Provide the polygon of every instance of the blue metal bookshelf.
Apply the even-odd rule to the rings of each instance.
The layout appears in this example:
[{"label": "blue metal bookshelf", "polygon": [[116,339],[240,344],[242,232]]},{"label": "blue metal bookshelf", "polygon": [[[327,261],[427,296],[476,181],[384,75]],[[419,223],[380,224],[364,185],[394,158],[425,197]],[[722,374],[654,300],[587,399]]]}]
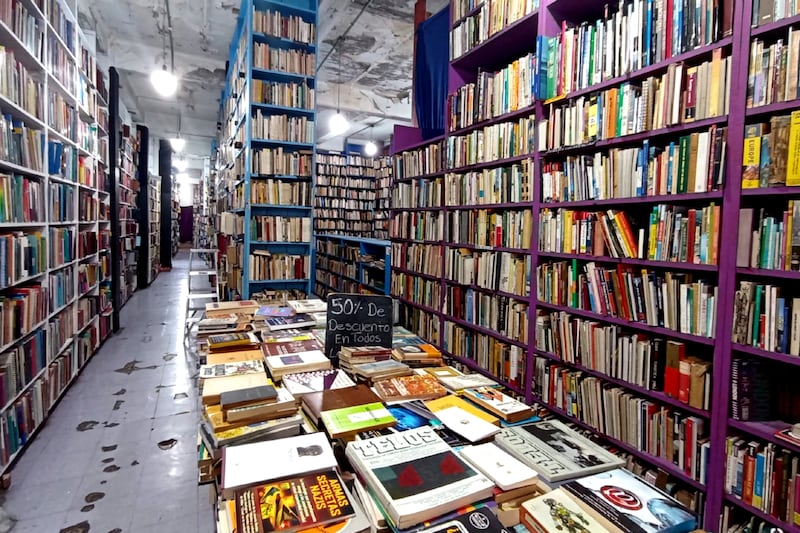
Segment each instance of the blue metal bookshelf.
[{"label": "blue metal bookshelf", "polygon": [[[221,114],[224,131],[223,142],[229,157],[223,157],[222,166],[228,170],[217,189],[228,195],[224,210],[242,217],[245,230],[241,236],[229,236],[238,247],[239,263],[227,272],[240,278],[230,285],[245,299],[262,290],[297,290],[311,295],[314,266],[312,194],[314,183],[315,136],[316,105],[313,96],[315,87],[317,4],[316,0],[242,0],[239,19],[230,50],[226,86],[222,96]],[[302,232],[303,239],[288,234],[281,238],[257,238],[250,229],[255,217],[307,218],[308,233]],[[295,265],[294,269],[259,275],[250,261],[268,263],[277,257]],[[269,150],[269,164],[262,164],[258,154],[263,150]],[[263,91],[272,84],[283,85],[286,91]],[[254,197],[253,188],[262,188],[269,197]],[[276,17],[291,18],[290,24],[272,23]],[[292,187],[292,198],[287,198],[282,191]],[[295,105],[294,99],[307,103],[303,106]]]}]

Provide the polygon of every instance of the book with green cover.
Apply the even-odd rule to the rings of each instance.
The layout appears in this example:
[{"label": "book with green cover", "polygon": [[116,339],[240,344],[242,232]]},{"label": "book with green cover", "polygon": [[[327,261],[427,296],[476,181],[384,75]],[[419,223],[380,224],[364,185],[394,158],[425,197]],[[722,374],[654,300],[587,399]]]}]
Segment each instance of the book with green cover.
[{"label": "book with green cover", "polygon": [[332,438],[349,438],[362,431],[382,429],[396,425],[397,421],[384,405],[379,402],[372,403],[332,410],[322,412],[321,418],[328,434]]}]

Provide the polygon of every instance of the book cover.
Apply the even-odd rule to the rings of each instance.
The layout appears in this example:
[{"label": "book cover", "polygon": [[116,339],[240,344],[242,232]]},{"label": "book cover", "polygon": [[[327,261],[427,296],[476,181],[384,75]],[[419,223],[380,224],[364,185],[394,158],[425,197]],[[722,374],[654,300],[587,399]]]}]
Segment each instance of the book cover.
[{"label": "book cover", "polygon": [[355,510],[352,498],[345,490],[343,482],[334,470],[326,472],[287,478],[246,489],[236,492],[234,499],[236,503],[236,533],[296,532],[339,521],[354,515]]},{"label": "book cover", "polygon": [[465,463],[429,426],[416,429],[347,443],[346,454],[352,465],[361,473],[369,487],[396,527],[406,528],[491,496],[494,483]]},{"label": "book cover", "polygon": [[488,410],[504,420],[513,422],[531,417],[534,413],[531,407],[507,395],[498,389],[488,387],[469,388],[463,391],[463,396],[467,399]]},{"label": "book cover", "polygon": [[321,419],[330,438],[345,438],[353,436],[360,431],[380,429],[394,426],[397,422],[394,417],[381,402],[372,403],[325,411],[321,412]]},{"label": "book cover", "polygon": [[753,124],[745,126],[745,136],[743,158],[742,189],[758,188],[760,181],[760,171],[759,167],[761,160],[761,136],[763,135],[765,126],[764,124]]},{"label": "book cover", "polygon": [[549,482],[556,482],[617,468],[624,464],[623,460],[590,441],[559,421],[555,420],[546,420],[522,426],[503,428],[495,437],[495,442],[512,455],[533,469],[544,479]]},{"label": "book cover", "polygon": [[307,314],[297,314],[292,316],[282,316],[267,318],[266,317],[265,324],[271,332],[289,329],[297,328],[312,327],[316,325],[316,320]]},{"label": "book cover", "polygon": [[800,111],[793,111],[791,115],[788,139],[788,154],[786,178],[786,186],[800,186]]},{"label": "book cover", "polygon": [[471,465],[488,477],[499,487],[505,491],[533,484],[538,477],[535,471],[490,441],[489,443],[464,447],[459,452]]},{"label": "book cover", "polygon": [[465,389],[471,388],[496,386],[499,384],[494,380],[481,374],[464,374],[466,375],[454,376],[436,376],[440,383],[448,389],[452,391],[459,392]]},{"label": "book cover", "polygon": [[434,414],[439,411],[451,407],[458,407],[479,417],[489,423],[497,426],[501,425],[499,419],[490,413],[465,400],[460,397],[452,394],[443,397],[425,402],[425,406]]},{"label": "book cover", "polygon": [[288,340],[284,342],[280,342],[262,343],[261,349],[265,357],[318,350],[321,351],[323,347],[322,344],[315,339],[307,340]]},{"label": "book cover", "polygon": [[276,402],[278,398],[278,394],[274,386],[267,385],[222,392],[220,396],[220,404],[223,410],[227,410],[247,405],[255,404],[272,403]]},{"label": "book cover", "polygon": [[221,394],[225,392],[261,386],[271,385],[272,383],[265,374],[253,374],[233,375],[204,381],[202,396],[202,401],[203,405],[207,405],[219,403]]},{"label": "book cover", "polygon": [[267,368],[274,379],[280,379],[284,374],[291,373],[297,373],[307,371],[324,370],[331,367],[330,362],[321,350],[312,350],[310,351],[300,352],[271,356],[265,358]]},{"label": "book cover", "polygon": [[295,397],[299,397],[311,393],[343,388],[352,387],[356,385],[348,375],[339,369],[328,369],[318,371],[292,374],[287,374],[282,377],[282,386],[289,390]]},{"label": "book cover", "polygon": [[471,442],[478,442],[486,439],[497,433],[500,429],[496,426],[471,413],[456,406],[452,406],[436,412],[436,416],[442,424]]},{"label": "book cover", "polygon": [[563,489],[576,497],[583,506],[596,512],[614,524],[617,528],[626,533],[689,533],[696,528],[696,517],[678,501],[624,469],[616,469],[608,472],[601,473],[571,481],[563,485]]},{"label": "book cover", "polygon": [[429,425],[429,419],[403,405],[386,406],[388,410],[397,421],[395,428],[399,431],[404,431]]},{"label": "book cover", "polygon": [[261,320],[274,317],[289,317],[293,315],[294,311],[291,307],[276,305],[267,305],[265,306],[261,306],[254,314],[254,320]]},{"label": "book cover", "polygon": [[206,354],[206,364],[209,365],[224,364],[237,363],[256,360],[263,361],[263,356],[260,349],[247,349],[243,350],[238,350],[212,353]]},{"label": "book cover", "polygon": [[237,375],[265,373],[264,365],[262,360],[245,360],[247,361],[215,364],[208,364],[200,366],[198,378],[202,379],[207,379]]},{"label": "book cover", "polygon": [[223,449],[223,465],[221,477],[221,487],[224,497],[230,497],[233,491],[267,481],[336,468],[337,462],[327,436],[319,432],[283,439],[266,441],[227,447]]},{"label": "book cover", "polygon": [[253,333],[249,332],[244,333],[235,333],[219,335],[212,335],[208,337],[208,346],[211,351],[227,348],[238,347],[243,347],[260,344],[258,340]]},{"label": "book cover", "polygon": [[395,377],[373,383],[375,391],[383,401],[427,400],[445,396],[447,392],[434,377],[427,375],[413,374],[415,375]]},{"label": "book cover", "polygon": [[419,533],[482,533],[486,532],[497,533],[511,533],[510,530],[502,525],[495,514],[489,507],[484,506],[477,508],[471,507],[458,515],[439,524],[419,531]]},{"label": "book cover", "polygon": [[520,509],[521,523],[532,533],[617,533],[615,529],[603,519],[597,519],[578,504],[567,492],[560,488],[523,502]]},{"label": "book cover", "polygon": [[327,311],[327,303],[319,299],[305,299],[301,300],[291,300],[287,302],[287,305],[292,308],[295,312],[299,314],[319,312],[323,312]]},{"label": "book cover", "polygon": [[333,389],[321,392],[314,392],[303,395],[302,400],[303,410],[314,420],[319,422],[322,412],[343,408],[380,402],[380,398],[367,386],[361,384],[356,386],[343,388]]}]

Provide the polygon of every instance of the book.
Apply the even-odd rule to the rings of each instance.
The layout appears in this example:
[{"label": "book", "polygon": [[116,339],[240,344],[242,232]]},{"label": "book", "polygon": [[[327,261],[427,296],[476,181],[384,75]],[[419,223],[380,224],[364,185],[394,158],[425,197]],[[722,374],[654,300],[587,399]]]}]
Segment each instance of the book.
[{"label": "book", "polygon": [[454,394],[450,394],[433,400],[426,401],[425,406],[435,415],[438,411],[452,407],[458,407],[472,414],[493,425],[500,426],[500,421],[497,417]]},{"label": "book", "polygon": [[235,375],[206,380],[204,383],[201,397],[203,405],[216,404],[220,402],[220,397],[222,393],[255,387],[272,385],[271,380],[264,374],[245,374],[241,375]]},{"label": "book", "polygon": [[263,363],[263,356],[261,350],[257,349],[247,349],[243,350],[239,350],[214,353],[210,353],[206,355],[206,364],[209,365],[228,364],[248,362],[256,360]]},{"label": "book", "polygon": [[362,476],[394,525],[400,528],[406,528],[491,496],[494,483],[465,463],[429,426],[416,429],[368,439],[348,442],[345,455]]},{"label": "book", "polygon": [[254,321],[265,320],[268,318],[277,317],[290,317],[294,315],[294,311],[291,307],[276,305],[265,305],[267,306],[262,306],[254,313],[253,318]]},{"label": "book", "polygon": [[237,301],[228,301],[207,303],[205,307],[206,318],[215,318],[224,315],[228,315],[232,313],[239,313],[253,315],[260,306],[258,303],[253,300],[241,300]]},{"label": "book", "polygon": [[537,473],[532,469],[490,441],[489,443],[464,447],[459,452],[464,459],[489,478],[503,491],[507,491],[534,484],[537,479]]},{"label": "book", "polygon": [[429,400],[444,396],[448,393],[433,376],[414,374],[415,375],[395,377],[379,381],[374,384],[375,393],[385,402],[419,400]]},{"label": "book", "polygon": [[314,392],[303,395],[301,401],[303,409],[313,421],[319,422],[322,412],[343,408],[376,403],[380,403],[380,398],[367,386],[361,384],[351,387],[332,389],[320,392]]},{"label": "book", "polygon": [[289,477],[237,491],[234,496],[236,504],[236,533],[294,532],[338,522],[355,514],[352,498],[345,490],[342,480],[334,470],[314,474]]},{"label": "book", "polygon": [[281,383],[283,387],[290,391],[294,396],[299,398],[305,394],[343,388],[352,387],[356,385],[348,375],[339,369],[327,369],[325,370],[283,375]]},{"label": "book", "polygon": [[275,400],[241,405],[227,408],[221,405],[222,410],[225,422],[232,423],[256,423],[261,421],[287,417],[298,413],[298,404],[296,399],[285,389],[280,387],[276,389],[276,395]]},{"label": "book", "polygon": [[396,425],[396,419],[381,402],[376,402],[330,410],[326,410],[321,413],[321,420],[325,427],[327,434],[333,439],[346,439],[351,438],[361,431],[382,429]]},{"label": "book", "polygon": [[559,533],[572,530],[576,532],[595,533],[618,533],[618,529],[601,517],[597,517],[587,511],[563,489],[559,488],[552,491],[523,502],[520,511],[521,523],[532,533]]},{"label": "book", "polygon": [[227,410],[252,404],[275,403],[278,398],[278,394],[273,386],[267,385],[229,391],[225,391],[220,394],[220,404],[223,410]]},{"label": "book", "polygon": [[[337,467],[337,462],[326,434],[320,432],[283,439],[231,446],[223,448],[223,463],[220,486],[223,497],[230,498],[234,491],[260,483],[292,476],[329,470]],[[264,461],[268,457],[270,461]]]},{"label": "book", "polygon": [[235,333],[219,335],[213,335],[208,337],[208,346],[210,351],[216,351],[225,349],[236,348],[240,349],[246,347],[258,345],[259,341],[251,331],[246,333]]},{"label": "book", "polygon": [[485,440],[497,433],[500,429],[496,426],[471,413],[456,406],[452,406],[435,412],[437,419],[452,431],[460,435],[473,443]]},{"label": "book", "polygon": [[439,382],[450,391],[456,392],[460,392],[465,389],[483,387],[490,387],[499,385],[496,381],[485,375],[476,373],[474,374],[465,374],[457,376],[436,376]]},{"label": "book", "polygon": [[280,380],[284,374],[323,370],[331,368],[330,360],[319,350],[312,350],[310,351],[300,352],[282,355],[278,355],[265,357],[266,366],[271,376],[276,380]]},{"label": "book", "polygon": [[303,352],[317,350],[322,350],[323,346],[317,339],[310,339],[308,340],[288,340],[281,342],[266,342],[261,344],[261,349],[265,357]]},{"label": "book", "polygon": [[483,505],[478,507],[470,506],[457,512],[457,516],[453,517],[449,517],[443,520],[436,520],[437,524],[418,531],[418,533],[481,533],[485,532],[500,533],[511,533],[512,530],[505,527],[500,522],[490,506]]},{"label": "book", "polygon": [[795,445],[796,446],[800,446],[800,424],[795,424],[792,426],[784,429],[780,429],[774,432],[774,436],[784,441]]},{"label": "book", "polygon": [[352,372],[355,376],[374,381],[395,377],[412,375],[414,372],[407,364],[391,359],[368,363],[356,364],[352,366]]},{"label": "book", "polygon": [[617,468],[623,465],[623,460],[590,441],[559,421],[547,420],[522,426],[503,428],[495,437],[495,443],[515,457],[533,469],[547,482],[556,482]]},{"label": "book", "polygon": [[615,469],[610,471],[592,475],[571,481],[563,485],[564,490],[575,497],[583,507],[609,520],[620,530],[626,533],[690,533],[696,528],[697,517],[675,499],[624,469]]},{"label": "book", "polygon": [[480,406],[506,421],[513,422],[529,418],[534,414],[532,409],[525,404],[509,396],[498,389],[489,387],[481,387],[477,388],[464,389],[462,392],[464,398]]},{"label": "book", "polygon": [[[285,438],[299,435],[303,418],[298,413],[292,416],[242,425],[236,424],[229,424],[216,430],[212,426],[212,421],[202,422],[200,426],[202,434],[207,438],[209,443],[213,449],[219,450],[226,446],[251,442]],[[215,423],[222,420],[223,416],[221,409],[217,406],[207,406],[207,410],[214,407],[218,410],[214,417]]]},{"label": "book", "polygon": [[301,300],[289,300],[286,304],[290,307],[298,314],[319,312],[323,312],[327,311],[327,303],[320,299],[305,299]]},{"label": "book", "polygon": [[227,363],[201,365],[198,376],[201,379],[209,379],[234,375],[265,373],[263,360],[246,360],[246,361]]},{"label": "book", "polygon": [[310,327],[314,327],[316,324],[316,320],[307,314],[296,314],[292,316],[279,316],[266,318],[264,322],[268,329],[273,332],[289,329]]},{"label": "book", "polygon": [[800,186],[800,111],[793,111],[791,114],[788,139],[788,159],[786,181],[786,186]]}]

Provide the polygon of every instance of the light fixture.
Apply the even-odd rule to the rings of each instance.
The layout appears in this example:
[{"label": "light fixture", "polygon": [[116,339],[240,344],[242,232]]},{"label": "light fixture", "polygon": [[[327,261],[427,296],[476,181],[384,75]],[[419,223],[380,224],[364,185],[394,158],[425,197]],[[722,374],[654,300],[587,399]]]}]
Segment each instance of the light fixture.
[{"label": "light fixture", "polygon": [[185,172],[181,172],[176,175],[177,182],[182,183],[186,183],[190,178],[189,174]]},{"label": "light fixture", "polygon": [[150,77],[152,85],[158,94],[164,97],[168,97],[172,96],[176,93],[178,83],[177,79],[173,73],[167,70],[165,63],[161,69],[154,69]]},{"label": "light fixture", "polygon": [[181,152],[184,148],[187,141],[179,136],[170,139],[170,143],[172,148],[175,152]]},{"label": "light fixture", "polygon": [[185,158],[181,158],[176,160],[174,164],[175,168],[180,172],[185,172],[188,167],[188,162]]},{"label": "light fixture", "polygon": [[364,147],[364,151],[367,156],[372,157],[376,155],[378,151],[378,147],[377,146],[374,142],[370,140]]},{"label": "light fixture", "polygon": [[341,51],[339,48],[338,59],[337,88],[337,109],[336,114],[332,115],[329,120],[329,130],[330,134],[336,136],[344,134],[349,128],[349,123],[346,117],[340,112],[340,99],[341,77]]}]

